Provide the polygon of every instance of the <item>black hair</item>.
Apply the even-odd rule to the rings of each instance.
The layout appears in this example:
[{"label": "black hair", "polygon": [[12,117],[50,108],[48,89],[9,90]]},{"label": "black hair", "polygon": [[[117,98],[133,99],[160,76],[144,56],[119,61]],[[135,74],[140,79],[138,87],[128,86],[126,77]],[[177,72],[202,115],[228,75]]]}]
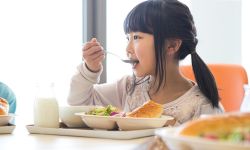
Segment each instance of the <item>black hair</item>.
[{"label": "black hair", "polygon": [[[157,84],[157,92],[160,88],[165,86],[166,74],[166,52],[164,48],[166,39],[181,39],[182,43],[175,57],[179,60],[183,60],[188,54],[191,54],[192,60],[192,65],[196,80],[199,87],[201,91],[211,102],[213,107],[219,107],[218,105],[219,97],[217,88],[216,83],[212,74],[205,63],[202,60],[196,52],[196,46],[198,42],[196,30],[194,23],[193,17],[189,9],[186,5],[182,3],[177,0],[148,0],[139,4],[130,11],[126,18],[124,22],[124,31],[126,34],[132,32],[142,32],[154,35],[155,50],[156,64],[155,76],[159,78],[159,82],[153,84]],[[136,86],[136,80],[134,79],[133,86]]]}]

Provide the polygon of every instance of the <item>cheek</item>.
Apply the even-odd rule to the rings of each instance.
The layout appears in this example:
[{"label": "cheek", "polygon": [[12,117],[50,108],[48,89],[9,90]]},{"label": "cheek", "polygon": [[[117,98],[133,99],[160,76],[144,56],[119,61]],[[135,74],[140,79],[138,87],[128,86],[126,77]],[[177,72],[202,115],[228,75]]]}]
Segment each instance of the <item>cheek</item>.
[{"label": "cheek", "polygon": [[152,72],[153,73],[155,69],[155,63],[156,65],[155,57],[154,56],[150,56],[152,57],[148,59],[148,64],[146,65],[150,68],[150,72]]},{"label": "cheek", "polygon": [[137,57],[140,62],[141,65],[145,67],[145,69],[147,69],[154,70],[155,66],[155,56],[154,51],[153,53],[151,49],[147,50],[148,51],[144,50],[144,51],[140,53],[138,51]]}]

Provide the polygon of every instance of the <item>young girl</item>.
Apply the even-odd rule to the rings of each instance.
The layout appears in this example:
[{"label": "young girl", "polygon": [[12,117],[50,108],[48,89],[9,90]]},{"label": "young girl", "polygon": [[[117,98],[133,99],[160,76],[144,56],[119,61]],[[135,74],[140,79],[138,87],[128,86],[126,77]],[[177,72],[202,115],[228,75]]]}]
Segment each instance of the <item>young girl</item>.
[{"label": "young girl", "polygon": [[[112,84],[97,84],[102,70],[102,62],[104,58],[104,52],[100,43],[95,38],[85,44],[82,55],[84,62],[77,67],[78,71],[72,78],[70,91],[68,101],[70,105],[106,105],[111,104],[127,112],[131,111],[140,106],[147,101],[151,100],[164,105],[164,114],[172,116],[176,119],[175,126],[190,120],[197,118],[202,114],[212,114],[221,113],[223,110],[219,102],[219,98],[216,84],[213,77],[208,68],[196,52],[196,46],[198,41],[196,37],[196,30],[192,16],[187,6],[176,0],[148,0],[137,5],[127,16],[124,22],[124,30],[127,36],[128,42],[126,50],[128,58],[137,62],[132,65],[134,76],[125,76],[118,81]],[[190,54],[192,58],[192,64],[197,83],[186,78],[182,75],[179,69],[179,61],[183,59]]]}]

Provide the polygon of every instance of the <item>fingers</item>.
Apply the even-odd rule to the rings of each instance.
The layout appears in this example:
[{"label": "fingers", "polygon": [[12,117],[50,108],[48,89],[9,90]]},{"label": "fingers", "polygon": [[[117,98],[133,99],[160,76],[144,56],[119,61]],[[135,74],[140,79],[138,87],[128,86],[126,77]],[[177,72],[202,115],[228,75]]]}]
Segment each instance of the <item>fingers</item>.
[{"label": "fingers", "polygon": [[86,59],[84,60],[89,62],[92,61],[94,62],[97,58],[104,56],[104,54],[103,50],[98,47],[92,47],[91,49],[87,51],[83,51],[83,58]]},{"label": "fingers", "polygon": [[92,37],[91,42],[97,42],[97,39],[95,38],[93,38]]},{"label": "fingers", "polygon": [[103,49],[103,48],[97,40],[96,38],[92,38],[91,41],[85,43],[82,50],[85,55],[86,56],[91,55],[97,53],[104,50]]},{"label": "fingers", "polygon": [[91,42],[86,42],[83,47],[83,50],[87,50],[92,47],[95,46],[100,46],[100,43],[98,42],[93,42],[89,41]]},{"label": "fingers", "polygon": [[84,61],[87,65],[90,70],[92,71],[96,71],[100,70],[102,63],[102,61],[104,58],[105,57],[103,48],[99,42],[98,42],[96,38],[92,38],[90,41],[85,43],[82,49],[82,56]]},{"label": "fingers", "polygon": [[87,50],[83,50],[83,54],[86,56],[90,56],[96,54],[96,53],[100,53],[104,54],[103,47],[101,46],[93,46],[88,49]]},{"label": "fingers", "polygon": [[96,64],[101,63],[105,57],[105,55],[101,55],[97,56],[91,60]]},{"label": "fingers", "polygon": [[104,55],[103,47],[98,45],[94,45],[96,46],[93,46],[88,49],[83,49],[83,58],[87,61],[95,61],[95,59],[99,57]]},{"label": "fingers", "polygon": [[105,55],[102,55],[98,56],[96,58],[92,58],[90,61],[86,60],[85,61],[86,64],[88,69],[93,72],[97,72],[100,71],[102,64],[102,60],[104,59]]}]

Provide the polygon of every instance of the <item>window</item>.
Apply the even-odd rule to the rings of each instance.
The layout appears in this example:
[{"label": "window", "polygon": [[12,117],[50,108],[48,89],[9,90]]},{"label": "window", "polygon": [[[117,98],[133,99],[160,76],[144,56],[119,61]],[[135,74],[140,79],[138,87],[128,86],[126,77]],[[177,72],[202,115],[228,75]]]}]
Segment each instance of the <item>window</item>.
[{"label": "window", "polygon": [[57,98],[60,104],[65,105],[69,86],[69,81],[75,69],[77,64],[81,62],[82,30],[82,1],[60,0],[45,0],[41,1],[35,0],[4,0],[0,2],[0,44],[0,67],[1,69],[0,80],[10,86],[17,96],[17,111],[18,117],[26,116],[24,119],[33,120],[32,116],[33,112],[33,103],[35,91],[34,91],[36,83],[43,82],[54,82],[55,84]]}]

